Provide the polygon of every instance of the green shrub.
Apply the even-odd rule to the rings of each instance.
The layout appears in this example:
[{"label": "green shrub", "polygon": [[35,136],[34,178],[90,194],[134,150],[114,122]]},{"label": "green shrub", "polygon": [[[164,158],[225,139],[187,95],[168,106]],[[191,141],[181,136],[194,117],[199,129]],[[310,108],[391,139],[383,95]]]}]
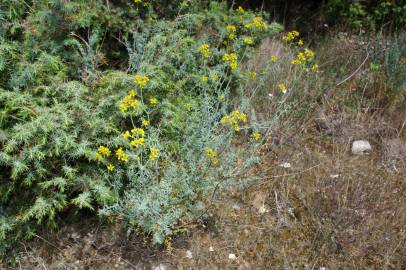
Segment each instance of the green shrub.
[{"label": "green shrub", "polygon": [[381,27],[389,25],[394,29],[401,29],[406,23],[406,5],[401,1],[375,0],[362,1],[340,0],[329,0],[326,5],[327,13],[327,18],[332,24],[339,23],[347,24],[356,29],[365,28],[373,30],[379,30]]},{"label": "green shrub", "polygon": [[[138,227],[152,236],[155,243],[161,243],[172,234],[179,221],[187,222],[202,217],[206,195],[218,188],[230,185],[257,160],[256,149],[269,132],[270,125],[259,125],[247,115],[251,108],[250,100],[244,93],[244,85],[256,77],[242,66],[263,38],[280,31],[281,27],[270,27],[261,16],[242,10],[228,10],[225,4],[213,2],[204,10],[202,1],[184,1],[176,5],[163,5],[161,1],[154,1],[142,6],[131,1],[117,1],[110,6],[101,1],[36,1],[23,4],[12,0],[3,2],[0,17],[5,23],[1,25],[0,53],[3,57],[0,63],[2,81],[0,85],[0,215],[0,246],[2,250],[21,237],[30,237],[43,223],[55,228],[60,220],[60,213],[72,209],[85,209],[112,218],[123,218],[133,228]],[[236,143],[247,145],[242,149],[235,147]],[[168,15],[157,20],[157,16],[163,13]]]}]

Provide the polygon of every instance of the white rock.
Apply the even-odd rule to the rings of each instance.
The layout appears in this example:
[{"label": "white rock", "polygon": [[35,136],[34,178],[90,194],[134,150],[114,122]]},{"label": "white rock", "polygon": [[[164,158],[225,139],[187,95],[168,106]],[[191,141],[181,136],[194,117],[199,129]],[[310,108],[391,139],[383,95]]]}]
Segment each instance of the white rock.
[{"label": "white rock", "polygon": [[262,214],[269,212],[268,211],[268,210],[263,204],[258,210],[259,213]]},{"label": "white rock", "polygon": [[166,270],[167,269],[165,265],[163,264],[159,264],[159,265],[153,268],[153,270]]},{"label": "white rock", "polygon": [[231,253],[230,253],[228,257],[230,260],[236,260],[236,258],[237,258],[235,254]]},{"label": "white rock", "polygon": [[365,140],[356,140],[358,141],[354,141],[352,145],[352,153],[358,155],[360,155],[367,151],[373,150],[369,142]]},{"label": "white rock", "polygon": [[211,246],[210,245],[209,250],[210,252],[214,252],[214,248]]},{"label": "white rock", "polygon": [[187,250],[186,253],[186,258],[191,259],[193,258],[193,255],[191,251],[189,250]]},{"label": "white rock", "polygon": [[290,168],[291,166],[291,164],[287,162],[283,162],[285,163],[279,164],[280,167],[286,168]]},{"label": "white rock", "polygon": [[332,178],[338,178],[339,176],[339,174],[333,174],[329,176]]}]

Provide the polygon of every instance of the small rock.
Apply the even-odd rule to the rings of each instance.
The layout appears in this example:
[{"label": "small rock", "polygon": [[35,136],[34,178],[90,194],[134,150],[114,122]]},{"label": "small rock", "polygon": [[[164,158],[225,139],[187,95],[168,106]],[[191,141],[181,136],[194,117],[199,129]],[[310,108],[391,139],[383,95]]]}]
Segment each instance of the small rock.
[{"label": "small rock", "polygon": [[193,258],[193,255],[191,251],[189,250],[187,250],[186,253],[186,258],[191,259]]},{"label": "small rock", "polygon": [[339,174],[333,174],[329,176],[334,179],[334,178],[338,178],[339,176]]},{"label": "small rock", "polygon": [[214,252],[214,248],[211,246],[210,245],[209,250],[210,252]]},{"label": "small rock", "polygon": [[365,140],[356,140],[358,141],[354,141],[352,145],[352,153],[358,155],[362,155],[364,152],[372,150],[372,148],[369,142]]},{"label": "small rock", "polygon": [[153,270],[166,270],[167,269],[165,265],[161,263],[162,264],[160,264],[153,268]]},{"label": "small rock", "polygon": [[278,166],[285,168],[291,168],[291,164],[287,162],[285,162],[283,163]]},{"label": "small rock", "polygon": [[259,208],[258,212],[261,214],[263,214],[269,212],[269,210],[263,205]]},{"label": "small rock", "polygon": [[237,258],[235,254],[231,253],[230,253],[228,257],[230,260],[236,260],[236,258]]}]

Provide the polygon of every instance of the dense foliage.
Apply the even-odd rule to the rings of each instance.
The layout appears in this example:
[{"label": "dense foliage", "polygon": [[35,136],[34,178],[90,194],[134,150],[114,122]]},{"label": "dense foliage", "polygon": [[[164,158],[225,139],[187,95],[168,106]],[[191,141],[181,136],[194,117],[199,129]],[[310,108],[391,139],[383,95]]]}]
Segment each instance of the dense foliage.
[{"label": "dense foliage", "polygon": [[327,2],[326,8],[327,14],[327,19],[332,23],[339,23],[346,24],[357,29],[364,28],[374,30],[379,30],[383,27],[388,27],[388,25],[394,30],[398,29],[399,30],[406,25],[406,5],[404,1],[372,0],[363,1],[341,0],[331,0]]},{"label": "dense foliage", "polygon": [[[0,74],[0,245],[3,250],[15,239],[32,236],[39,224],[57,225],[62,213],[78,213],[74,210],[87,209],[103,216],[122,218],[130,225],[152,235],[155,243],[161,243],[172,234],[176,224],[190,221],[202,216],[205,195],[221,186],[226,186],[256,161],[255,150],[269,131],[269,125],[259,126],[247,116],[251,100],[244,95],[243,86],[256,78],[257,74],[242,67],[242,63],[249,57],[255,47],[265,36],[282,30],[276,23],[270,26],[263,17],[243,9],[229,10],[225,4],[200,1],[181,1],[171,4],[160,1],[66,1],[54,0],[28,1],[8,0],[1,2]],[[245,149],[239,150],[232,145],[237,141],[247,144]]]}]

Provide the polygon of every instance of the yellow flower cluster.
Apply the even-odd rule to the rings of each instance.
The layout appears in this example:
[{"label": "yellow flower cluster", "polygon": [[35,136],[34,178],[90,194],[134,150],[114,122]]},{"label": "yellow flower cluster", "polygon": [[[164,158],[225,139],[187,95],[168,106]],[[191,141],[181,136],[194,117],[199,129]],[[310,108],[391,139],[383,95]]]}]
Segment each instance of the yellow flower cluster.
[{"label": "yellow flower cluster", "polygon": [[226,27],[228,34],[229,32],[228,38],[231,39],[235,39],[236,37],[236,33],[237,29],[235,25],[229,25]]},{"label": "yellow flower cluster", "polygon": [[254,141],[259,141],[261,138],[261,133],[257,132],[253,132],[251,136]]},{"label": "yellow flower cluster", "polygon": [[246,24],[245,27],[245,28],[249,30],[254,28],[254,29],[258,30],[262,30],[264,31],[268,29],[268,24],[264,21],[262,17],[256,16],[252,21],[252,22]]},{"label": "yellow flower cluster", "polygon": [[291,42],[295,40],[300,35],[298,31],[291,31],[289,32],[285,35],[282,37],[282,41],[283,40],[287,42]]},{"label": "yellow flower cluster", "polygon": [[276,55],[272,55],[271,57],[271,61],[274,63],[277,62],[278,59]]},{"label": "yellow flower cluster", "polygon": [[141,122],[142,126],[147,127],[150,125],[150,121],[146,119],[142,118]]},{"label": "yellow flower cluster", "polygon": [[113,164],[109,163],[107,166],[107,169],[109,172],[113,172],[115,170],[115,166]]},{"label": "yellow flower cluster", "polygon": [[229,115],[224,116],[221,120],[221,124],[225,125],[229,124],[230,125],[234,128],[235,131],[239,131],[240,129],[240,123],[244,123],[243,124],[247,123],[247,117],[245,113],[238,111],[240,110],[235,110],[237,111],[234,111]]},{"label": "yellow flower cluster", "polygon": [[239,13],[241,15],[245,13],[245,10],[240,6],[236,9],[237,13]]},{"label": "yellow flower cluster", "polygon": [[149,159],[152,160],[156,160],[158,158],[160,150],[155,147],[151,147],[150,150]]},{"label": "yellow flower cluster", "polygon": [[150,80],[148,76],[144,75],[140,75],[139,74],[135,75],[135,83],[137,83],[137,84],[140,88],[144,88],[148,84]]},{"label": "yellow flower cluster", "polygon": [[136,94],[134,90],[131,90],[125,98],[124,96],[124,98],[119,106],[119,110],[122,112],[126,112],[129,108],[136,109],[139,105],[139,101],[135,98],[136,96]]},{"label": "yellow flower cluster", "polygon": [[150,98],[148,101],[150,105],[154,105],[153,106],[158,104],[158,100],[155,98]]},{"label": "yellow flower cluster", "polygon": [[96,154],[96,159],[99,161],[103,160],[104,156],[109,157],[111,153],[110,149],[104,146],[99,146]]},{"label": "yellow flower cluster", "polygon": [[237,54],[235,53],[231,53],[229,54],[227,53],[223,55],[223,61],[224,61],[228,64],[231,69],[236,69],[238,66],[237,58]]},{"label": "yellow flower cluster", "polygon": [[287,92],[287,88],[285,84],[283,83],[279,83],[278,85],[278,89],[284,94]]},{"label": "yellow flower cluster", "polygon": [[127,131],[122,135],[127,139],[130,138],[132,139],[130,143],[134,148],[138,148],[144,144],[145,140],[145,131],[141,128],[135,128],[131,130],[131,133]]},{"label": "yellow flower cluster", "polygon": [[203,44],[196,50],[199,52],[203,55],[204,58],[209,58],[211,54],[210,47],[207,43]]},{"label": "yellow flower cluster", "polygon": [[219,152],[217,152],[213,149],[212,148],[208,148],[207,150],[206,148],[206,154],[210,161],[213,165],[217,165],[219,164],[218,153]]},{"label": "yellow flower cluster", "polygon": [[250,79],[255,80],[257,76],[257,73],[255,72],[249,72],[249,75]]},{"label": "yellow flower cluster", "polygon": [[252,45],[253,44],[253,40],[250,38],[245,38],[244,40],[244,44],[248,45]]},{"label": "yellow flower cluster", "polygon": [[312,60],[315,54],[312,50],[308,49],[305,49],[304,52],[299,52],[296,56],[294,60],[292,60],[291,64],[295,65],[299,65],[303,63],[308,62]]},{"label": "yellow flower cluster", "polygon": [[122,148],[121,146],[120,148],[116,150],[116,156],[119,161],[122,161],[126,163],[128,162],[129,158],[128,156]]}]

